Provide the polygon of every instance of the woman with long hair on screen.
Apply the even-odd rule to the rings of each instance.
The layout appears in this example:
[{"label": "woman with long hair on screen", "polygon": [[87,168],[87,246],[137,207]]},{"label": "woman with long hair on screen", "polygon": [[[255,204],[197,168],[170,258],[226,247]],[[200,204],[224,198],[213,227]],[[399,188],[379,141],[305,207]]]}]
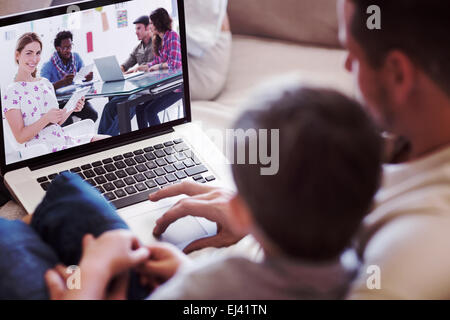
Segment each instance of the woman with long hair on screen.
[{"label": "woman with long hair on screen", "polygon": [[76,108],[72,111],[60,110],[52,83],[48,79],[36,77],[37,68],[41,58],[42,48],[42,42],[36,33],[25,33],[18,40],[15,52],[15,61],[18,65],[18,71],[13,83],[9,85],[3,97],[4,106],[3,111],[16,141],[26,147],[39,144],[45,145],[52,152],[60,151],[75,146],[99,140],[107,136],[100,136],[84,135],[76,138],[65,133],[62,125],[73,112],[79,112],[83,109],[85,101],[84,97],[78,101]]},{"label": "woman with long hair on screen", "polygon": [[[182,71],[182,64],[181,43],[179,35],[172,29],[172,19],[167,11],[163,8],[159,8],[150,13],[150,28],[154,36],[152,43],[155,56],[154,60],[146,65],[139,66],[137,70],[146,72],[170,70],[171,71]],[[149,126],[155,126],[160,124],[158,113],[168,108],[183,98],[183,90],[176,90],[172,92],[154,100],[147,104],[137,108],[140,113],[143,108],[145,113],[145,118]]]}]

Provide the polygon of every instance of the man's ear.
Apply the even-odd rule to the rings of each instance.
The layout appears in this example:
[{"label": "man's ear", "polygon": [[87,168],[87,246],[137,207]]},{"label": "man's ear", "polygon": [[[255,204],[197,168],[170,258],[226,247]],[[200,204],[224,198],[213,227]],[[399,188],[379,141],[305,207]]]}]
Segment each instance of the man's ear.
[{"label": "man's ear", "polygon": [[231,216],[231,220],[232,226],[235,230],[244,234],[249,234],[253,225],[253,221],[252,214],[250,210],[244,200],[237,194],[230,200]]},{"label": "man's ear", "polygon": [[391,97],[397,105],[405,104],[411,96],[417,84],[418,78],[417,68],[411,59],[402,52],[398,50],[393,50],[387,54],[384,64],[383,71],[385,86],[389,91]]}]

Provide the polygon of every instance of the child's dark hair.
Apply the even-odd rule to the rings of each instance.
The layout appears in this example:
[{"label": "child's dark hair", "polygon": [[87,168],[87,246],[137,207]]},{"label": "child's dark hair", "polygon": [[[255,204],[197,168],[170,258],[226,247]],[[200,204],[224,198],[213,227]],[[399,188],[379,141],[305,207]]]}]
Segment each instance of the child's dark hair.
[{"label": "child's dark hair", "polygon": [[[288,255],[297,258],[313,261],[324,261],[336,258],[349,246],[362,220],[370,209],[374,195],[378,188],[381,174],[382,144],[381,139],[371,119],[358,103],[333,90],[308,88],[299,86],[280,89],[279,94],[266,99],[264,94],[260,97],[255,97],[254,102],[260,108],[246,112],[236,121],[235,129],[279,129],[279,171],[277,175],[265,176],[260,173],[261,165],[244,165],[234,164],[232,168],[235,181],[240,194],[252,212],[256,223],[269,239]],[[248,152],[249,143],[247,139],[245,146]]]}]

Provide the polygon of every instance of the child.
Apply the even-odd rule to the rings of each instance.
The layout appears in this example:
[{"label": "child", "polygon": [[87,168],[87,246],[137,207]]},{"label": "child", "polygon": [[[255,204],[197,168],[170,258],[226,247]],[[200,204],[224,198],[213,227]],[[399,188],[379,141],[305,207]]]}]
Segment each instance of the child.
[{"label": "child", "polygon": [[[150,246],[150,259],[138,267],[142,282],[153,286],[170,279],[153,291],[149,299],[262,299],[344,299],[351,282],[358,271],[359,262],[352,250],[352,239],[362,220],[369,211],[373,197],[379,185],[382,150],[380,138],[371,121],[359,104],[331,90],[306,88],[299,86],[289,86],[252,100],[257,107],[245,112],[236,123],[236,128],[246,129],[279,129],[279,146],[270,146],[272,151],[279,150],[279,173],[267,177],[260,174],[261,164],[234,164],[232,168],[238,192],[230,202],[230,218],[237,232],[251,233],[259,242],[265,253],[264,261],[258,263],[239,257],[205,261],[201,264],[192,262],[178,250],[169,246]],[[93,263],[99,253],[107,251],[108,245],[103,237],[115,237],[110,232],[96,240],[91,238],[87,241],[81,265]],[[82,282],[93,288],[106,288],[106,284],[91,279],[101,279],[93,272]],[[92,295],[83,295],[83,290],[77,292],[73,291],[65,295],[52,293],[52,297],[73,298],[96,298]],[[58,280],[57,273],[50,271],[47,275],[47,281],[53,289]],[[106,264],[116,275],[124,271],[117,267],[117,258]],[[250,143],[246,140],[244,147],[248,149]]]}]

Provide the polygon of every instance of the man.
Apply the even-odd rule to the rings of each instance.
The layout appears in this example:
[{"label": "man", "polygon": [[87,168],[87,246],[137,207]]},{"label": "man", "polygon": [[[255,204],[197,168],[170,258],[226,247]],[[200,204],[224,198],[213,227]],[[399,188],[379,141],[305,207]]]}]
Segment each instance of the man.
[{"label": "man", "polygon": [[[345,66],[354,76],[359,88],[360,95],[368,110],[383,130],[409,141],[408,153],[402,155],[403,163],[396,165],[386,165],[384,169],[384,184],[377,196],[374,209],[365,220],[358,240],[360,249],[365,265],[350,297],[357,299],[450,299],[450,237],[448,233],[450,225],[450,106],[450,44],[446,41],[450,27],[448,16],[449,3],[439,0],[340,0],[338,6],[340,25],[340,39],[349,52]],[[202,216],[218,223],[218,232],[216,236],[195,241],[186,248],[185,253],[207,247],[224,247],[237,242],[243,236],[234,233],[229,224],[227,202],[232,196],[231,192],[201,185],[185,183],[165,188],[149,197],[153,201],[181,194],[192,196],[181,201],[158,220],[153,233],[157,236],[162,234],[172,222],[187,215]],[[381,9],[381,30],[367,28],[367,8],[371,5],[378,5]]]},{"label": "man", "polygon": [[[75,74],[80,71],[84,64],[78,53],[72,53],[73,43],[73,34],[69,31],[62,31],[57,34],[54,42],[54,46],[56,50],[48,62],[43,65],[41,72],[41,76],[53,83],[55,90],[72,84]],[[97,113],[89,102],[86,102],[84,109],[75,115],[82,119],[91,119],[95,122],[98,117]],[[90,82],[93,78],[92,72],[86,76],[85,80]],[[64,126],[74,123],[72,117],[70,117],[64,124]],[[64,108],[65,102],[60,103],[60,108]]]},{"label": "man", "polygon": [[[124,74],[136,65],[142,65],[152,61],[154,59],[154,55],[152,47],[152,37],[153,35],[150,29],[150,21],[148,16],[142,16],[133,22],[135,25],[136,34],[139,41],[141,41],[137,47],[133,51],[126,62],[120,66]],[[128,96],[123,96],[119,97],[116,97],[106,104],[103,111],[98,130],[99,134],[104,134],[112,136],[115,136],[119,134],[119,126],[117,114],[117,104],[126,100],[130,97]],[[144,115],[138,114],[138,124],[144,128],[145,117]],[[130,118],[132,118],[136,113],[135,107],[130,109]]]}]

